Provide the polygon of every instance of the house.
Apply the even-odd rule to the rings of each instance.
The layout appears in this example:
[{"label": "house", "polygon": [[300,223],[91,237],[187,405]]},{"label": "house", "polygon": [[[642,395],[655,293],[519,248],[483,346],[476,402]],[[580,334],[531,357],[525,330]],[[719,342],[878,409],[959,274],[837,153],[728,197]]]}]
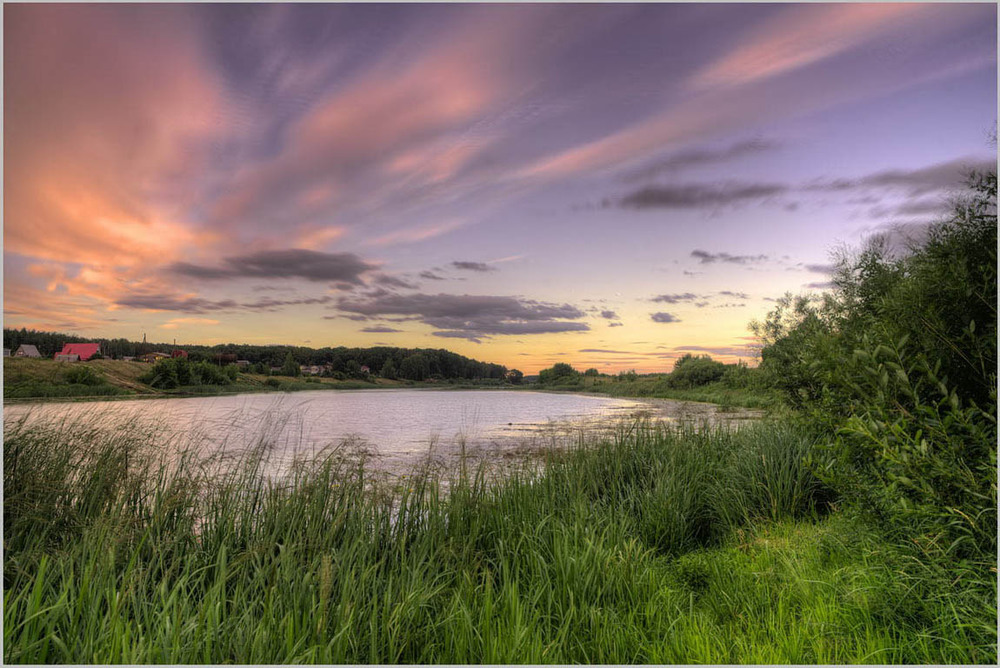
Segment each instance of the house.
[{"label": "house", "polygon": [[320,365],[311,365],[307,366],[302,366],[301,371],[303,375],[320,375],[324,371],[324,367]]},{"label": "house", "polygon": [[241,369],[245,369],[249,367],[251,363],[247,360],[237,360],[236,363],[237,367]]},{"label": "house", "polygon": [[122,361],[135,361],[135,356],[124,356],[120,359],[122,359]]},{"label": "house", "polygon": [[23,357],[40,358],[41,356],[36,346],[28,344],[21,344],[13,355],[16,357]]},{"label": "house", "polygon": [[96,343],[66,343],[60,352],[55,355],[56,360],[61,356],[68,356],[77,355],[80,361],[86,361],[90,359],[95,355],[100,354],[100,344]]},{"label": "house", "polygon": [[153,352],[147,354],[141,355],[139,358],[140,361],[150,363],[154,363],[161,359],[169,358],[171,356],[164,353],[158,352]]},{"label": "house", "polygon": [[171,358],[188,358],[188,353],[184,350],[180,349],[176,349],[171,353]]},{"label": "house", "polygon": [[54,357],[55,361],[66,362],[75,362],[80,361],[80,356],[77,354],[69,354],[57,353]]},{"label": "house", "polygon": [[366,374],[370,374],[370,368],[366,365],[362,365],[360,368],[361,373]]}]

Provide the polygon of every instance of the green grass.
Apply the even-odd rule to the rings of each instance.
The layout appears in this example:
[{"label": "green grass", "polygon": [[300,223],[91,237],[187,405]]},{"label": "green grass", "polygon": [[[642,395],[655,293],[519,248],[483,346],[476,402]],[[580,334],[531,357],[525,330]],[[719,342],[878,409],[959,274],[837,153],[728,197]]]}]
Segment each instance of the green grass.
[{"label": "green grass", "polygon": [[698,387],[683,389],[669,387],[666,381],[666,375],[639,376],[633,380],[626,380],[613,377],[578,377],[575,382],[567,384],[543,385],[538,389],[605,394],[618,397],[657,398],[714,403],[724,407],[737,407],[763,409],[775,412],[782,412],[786,408],[781,394],[772,388],[753,388],[733,387],[721,381],[714,382]]},{"label": "green grass", "polygon": [[992,663],[996,657],[996,595],[994,575],[920,566],[870,528],[829,510],[827,492],[802,463],[815,437],[789,425],[767,422],[737,431],[670,431],[638,423],[607,442],[547,453],[546,471],[516,470],[493,484],[483,470],[452,480],[445,495],[438,479],[418,475],[405,484],[379,484],[361,460],[336,447],[279,482],[266,477],[267,443],[248,449],[240,465],[221,473],[189,452],[177,460],[157,433],[126,425],[113,436],[75,424],[40,427],[6,424],[4,454],[4,659],[8,662],[171,663]]}]

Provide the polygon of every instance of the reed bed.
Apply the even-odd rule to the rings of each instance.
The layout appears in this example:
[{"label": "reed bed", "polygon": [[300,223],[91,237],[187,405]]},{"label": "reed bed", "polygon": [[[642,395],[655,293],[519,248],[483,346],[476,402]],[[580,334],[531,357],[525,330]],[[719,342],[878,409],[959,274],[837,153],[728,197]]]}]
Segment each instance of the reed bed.
[{"label": "reed bed", "polygon": [[16,663],[991,663],[996,660],[996,589],[981,583],[954,586],[949,574],[918,565],[872,529],[831,509],[832,498],[804,463],[817,437],[795,425],[767,421],[737,430],[670,428],[642,422],[623,427],[610,438],[545,453],[545,468],[514,468],[498,479],[481,466],[450,473],[417,473],[402,484],[374,476],[366,456],[338,446],[296,464],[280,480],[267,473],[268,443],[262,440],[225,466],[160,442],[158,432],[134,425],[112,433],[69,425],[5,424],[4,468],[4,660]]}]

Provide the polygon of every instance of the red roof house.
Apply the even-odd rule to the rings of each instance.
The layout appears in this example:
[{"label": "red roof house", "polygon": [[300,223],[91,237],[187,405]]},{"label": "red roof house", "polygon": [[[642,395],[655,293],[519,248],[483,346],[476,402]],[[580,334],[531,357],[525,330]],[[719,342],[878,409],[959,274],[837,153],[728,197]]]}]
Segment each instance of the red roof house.
[{"label": "red roof house", "polygon": [[85,361],[89,359],[100,352],[100,344],[96,343],[66,343],[58,355],[78,355],[81,361]]},{"label": "red roof house", "polygon": [[171,355],[172,358],[188,358],[188,354],[185,350],[181,349],[174,349]]}]

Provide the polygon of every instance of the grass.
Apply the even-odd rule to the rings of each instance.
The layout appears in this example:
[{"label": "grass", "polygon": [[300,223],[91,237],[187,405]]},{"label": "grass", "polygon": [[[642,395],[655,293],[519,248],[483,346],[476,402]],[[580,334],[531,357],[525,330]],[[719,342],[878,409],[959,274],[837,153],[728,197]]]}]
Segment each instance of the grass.
[{"label": "grass", "polygon": [[[138,379],[150,369],[149,364],[116,360],[96,360],[83,363],[56,362],[48,359],[5,358],[3,363],[4,375],[4,399],[78,398],[87,399],[132,396],[154,396],[158,397],[227,394],[274,391],[296,391],[326,389],[364,389],[407,386],[402,382],[376,378],[371,382],[313,377],[271,377],[253,374],[239,374],[237,381],[227,386],[186,386],[171,390],[154,389]],[[100,382],[92,385],[71,382],[70,375],[72,370],[81,367],[91,369]]]},{"label": "grass", "polygon": [[772,388],[755,388],[733,387],[721,381],[714,382],[698,387],[683,389],[668,387],[666,380],[667,374],[642,376],[629,380],[612,377],[578,377],[575,382],[563,385],[540,386],[540,389],[605,394],[618,397],[643,398],[657,398],[714,403],[724,407],[737,407],[762,409],[779,412],[785,409],[785,403],[780,393]]},{"label": "grass", "polygon": [[335,447],[280,481],[267,476],[268,443],[255,443],[235,466],[223,469],[199,460],[192,450],[177,458],[159,435],[128,424],[112,436],[80,425],[7,425],[4,450],[4,658],[7,662],[138,663],[993,663],[996,658],[996,593],[993,575],[933,571],[908,559],[906,550],[888,545],[874,530],[829,509],[827,492],[802,463],[815,437],[791,425],[767,422],[736,431],[672,431],[637,423],[609,440],[548,453],[544,473],[516,469],[494,483],[484,470],[451,481],[447,495],[435,477],[417,475],[406,486],[380,484],[363,460]]}]

